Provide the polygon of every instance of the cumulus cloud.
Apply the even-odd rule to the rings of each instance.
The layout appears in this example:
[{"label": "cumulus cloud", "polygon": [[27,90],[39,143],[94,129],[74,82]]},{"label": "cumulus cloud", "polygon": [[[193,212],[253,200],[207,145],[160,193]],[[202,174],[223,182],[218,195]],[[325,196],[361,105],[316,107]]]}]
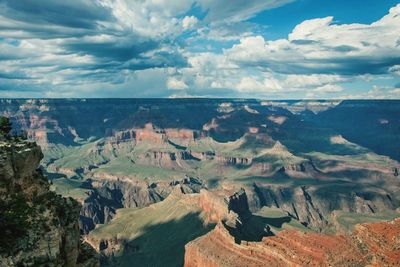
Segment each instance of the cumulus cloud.
[{"label": "cumulus cloud", "polygon": [[[43,93],[52,88],[64,96],[63,88],[81,88],[76,92],[81,92],[82,86],[92,87],[93,84],[104,84],[98,87],[106,88],[108,84],[112,85],[138,82],[129,78],[148,69],[183,68],[188,64],[184,51],[186,39],[179,37],[187,31],[206,28],[212,31],[215,27],[223,28],[226,23],[239,23],[244,19],[251,17],[263,10],[280,6],[290,2],[290,0],[266,0],[236,1],[220,0],[216,1],[204,0],[179,0],[175,1],[159,0],[138,1],[130,0],[78,0],[74,1],[56,0],[35,1],[31,0],[0,0],[0,58],[3,68],[0,72],[0,81],[3,92],[7,90],[23,91],[33,83],[38,91],[42,88]],[[186,83],[171,78],[167,84],[164,79],[160,84],[165,84],[162,88],[166,89],[166,85],[172,88],[187,89]],[[203,17],[201,21],[190,12],[194,9],[199,9]],[[14,83],[3,81],[13,79]],[[29,83],[23,81],[29,79]]]},{"label": "cumulus cloud", "polygon": [[243,77],[237,85],[236,87],[238,91],[251,92],[273,92],[282,90],[280,83],[276,80],[272,78],[266,78],[260,81],[253,77]]},{"label": "cumulus cloud", "polygon": [[188,88],[188,86],[185,82],[174,77],[169,77],[167,81],[167,87],[168,89],[183,90]]},{"label": "cumulus cloud", "polygon": [[312,74],[308,75],[287,75],[285,80],[284,83],[284,87],[289,88],[300,88],[319,87],[324,86],[328,84],[342,82],[347,81],[349,78],[344,77],[339,75],[317,74]]},{"label": "cumulus cloud", "polygon": [[395,65],[389,68],[389,72],[394,74],[398,76],[400,76],[400,65]]},{"label": "cumulus cloud", "polygon": [[[145,97],[192,96],[273,97],[278,95],[284,97],[296,93],[315,97],[344,95],[347,89],[343,84],[361,80],[371,83],[377,79],[393,78],[392,84],[398,83],[400,74],[400,4],[392,8],[386,16],[371,24],[339,24],[331,17],[307,20],[298,24],[285,39],[269,40],[261,34],[257,24],[248,20],[264,10],[282,6],[295,0],[178,0],[174,1],[162,0],[78,0],[74,1],[56,0],[35,1],[31,0],[0,0],[0,96],[45,96],[49,97],[98,96],[141,96]],[[368,98],[381,92],[394,97],[397,93],[397,86],[390,89],[371,89]]]},{"label": "cumulus cloud", "polygon": [[182,25],[184,29],[190,29],[194,27],[198,22],[198,19],[194,16],[185,16],[182,20]]},{"label": "cumulus cloud", "polygon": [[388,14],[381,19],[369,25],[363,24],[333,24],[333,17],[329,17],[304,21],[295,27],[286,39],[281,39],[273,41],[267,41],[261,36],[254,36],[241,39],[239,44],[226,51],[226,55],[232,60],[243,66],[255,66],[285,74],[306,74],[313,73],[347,75],[376,74],[386,73],[394,66],[400,64],[400,48],[399,44],[400,28],[400,4],[391,9]]}]

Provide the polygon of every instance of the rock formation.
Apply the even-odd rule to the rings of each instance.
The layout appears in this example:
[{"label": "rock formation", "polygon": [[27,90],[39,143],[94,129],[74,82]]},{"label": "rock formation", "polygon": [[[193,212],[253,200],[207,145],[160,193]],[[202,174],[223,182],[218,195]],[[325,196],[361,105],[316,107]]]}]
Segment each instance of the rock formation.
[{"label": "rock formation", "polygon": [[261,242],[250,242],[244,241],[239,244],[235,243],[235,239],[220,222],[213,231],[185,245],[185,267],[208,267],[263,266],[399,266],[400,262],[400,218],[393,221],[358,225],[352,235],[326,235],[309,232],[302,232],[293,230],[280,232],[277,236],[264,237]]},{"label": "rock formation", "polygon": [[[225,203],[221,203],[215,193],[201,191],[199,205],[210,217],[219,222],[214,229],[205,235],[190,242],[185,246],[185,266],[191,267],[256,266],[362,266],[370,265],[379,266],[397,266],[400,262],[400,253],[398,249],[400,245],[400,218],[393,221],[370,224],[356,225],[353,234],[323,234],[309,231],[305,232],[298,230],[287,230],[272,233],[268,224],[272,221],[267,218],[264,220],[260,217],[252,214],[249,208],[246,192],[243,188],[225,198]],[[299,201],[304,198],[306,210],[297,212],[303,214],[309,212],[309,216],[319,216],[318,207],[314,205],[306,189],[302,188],[303,192],[292,192],[294,196],[299,195]],[[292,193],[280,191],[281,198]],[[300,203],[297,207],[304,205]]]},{"label": "rock formation", "polygon": [[291,187],[279,185],[265,185],[256,183],[252,186],[255,193],[255,200],[249,200],[251,204],[261,207],[264,206],[280,208],[288,213],[292,217],[301,222],[302,224],[311,226],[322,231],[327,227],[331,213],[335,210],[340,210],[348,212],[371,214],[388,210],[394,210],[397,205],[393,199],[387,192],[373,192],[353,191],[341,192],[338,194],[332,194],[322,191],[320,187],[310,186]]},{"label": "rock formation", "polygon": [[2,141],[0,143],[0,226],[2,230],[0,246],[0,266],[7,266],[98,266],[98,260],[96,254],[88,245],[81,243],[80,239],[78,221],[80,206],[73,198],[63,198],[49,190],[49,184],[47,180],[38,169],[39,163],[43,156],[40,147],[34,143],[26,141]]},{"label": "rock formation", "polygon": [[182,184],[178,183],[174,187],[172,191],[165,200],[140,209],[122,209],[118,210],[115,218],[108,224],[100,225],[95,229],[85,236],[86,240],[100,253],[102,266],[183,266],[184,252],[184,247],[186,243],[208,232],[215,225],[212,220],[206,220],[207,217],[198,206],[200,194],[208,192],[205,189],[201,190],[202,193],[186,194]]},{"label": "rock formation", "polygon": [[85,182],[85,187],[91,190],[89,197],[83,202],[80,217],[80,228],[83,234],[86,234],[93,229],[98,224],[108,223],[114,216],[118,208],[142,208],[161,201],[165,199],[172,191],[176,185],[179,185],[183,193],[198,193],[203,186],[202,181],[191,177],[187,177],[179,181],[163,182],[156,182],[150,183],[143,181],[121,180],[111,181],[113,180],[92,180],[90,179]]}]

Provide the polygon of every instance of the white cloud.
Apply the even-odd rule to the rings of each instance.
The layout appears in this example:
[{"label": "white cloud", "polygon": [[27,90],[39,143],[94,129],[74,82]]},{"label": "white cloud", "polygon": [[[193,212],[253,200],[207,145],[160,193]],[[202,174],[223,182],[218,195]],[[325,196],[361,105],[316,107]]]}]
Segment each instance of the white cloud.
[{"label": "white cloud", "polygon": [[361,24],[333,24],[333,17],[319,19],[307,20],[296,26],[288,38],[274,41],[267,41],[261,36],[241,38],[240,43],[225,51],[226,55],[232,60],[243,66],[255,66],[281,73],[290,74],[306,74],[311,73],[357,75],[370,73],[374,74],[381,73],[387,73],[390,67],[400,64],[400,48],[399,44],[400,28],[400,4],[390,10],[389,14],[371,25]]},{"label": "white cloud", "polygon": [[390,93],[397,96],[397,98],[400,98],[400,88],[396,88],[392,90],[391,89]]},{"label": "white cloud", "polygon": [[389,72],[394,74],[398,76],[400,76],[400,65],[395,65],[389,68]]},{"label": "white cloud", "polygon": [[173,77],[169,77],[167,81],[167,87],[168,89],[183,90],[188,88],[188,85],[182,80],[178,80],[177,78]]},{"label": "white cloud", "polygon": [[276,8],[294,1],[295,0],[234,0],[236,1],[228,0],[200,0],[196,2],[201,6],[203,10],[208,10],[207,18],[206,19],[210,21],[229,21],[229,22],[245,20],[252,17],[259,12],[263,10]]},{"label": "white cloud", "polygon": [[194,26],[198,23],[198,19],[194,16],[185,16],[182,20],[182,25],[185,30],[194,28]]},{"label": "white cloud", "polygon": [[314,92],[323,93],[336,93],[340,92],[344,90],[341,86],[333,84],[328,84],[321,86],[314,89]]},{"label": "white cloud", "polygon": [[[286,4],[293,0],[241,0],[237,1],[221,0],[216,1],[206,0],[149,0],[143,1],[121,0],[92,0],[58,1],[49,0],[20,2],[11,0],[2,0],[0,4],[0,58],[3,70],[0,74],[1,79],[14,79],[13,83],[0,80],[3,96],[5,90],[28,90],[30,85],[35,84],[34,88],[52,96],[56,95],[59,89],[60,95],[66,95],[62,88],[69,86],[70,90],[68,94],[80,96],[84,85],[91,89],[95,83],[99,88],[122,87],[131,83],[135,72],[142,73],[147,69],[175,67],[182,68],[186,63],[183,55],[186,42],[180,36],[187,30],[193,30],[192,35],[197,34],[200,41],[205,36],[201,34],[201,29],[207,29],[209,36],[225,33],[223,38],[231,39],[235,34],[237,38],[251,34],[252,25],[243,21],[261,11]],[[206,85],[208,89],[218,84],[228,86],[234,85],[228,81],[230,72],[226,71],[227,67],[215,62],[197,65],[194,58],[192,68],[182,71],[189,74],[192,85]],[[169,88],[182,89],[188,88],[186,81],[171,78],[167,81],[163,80],[163,91]],[[202,20],[192,14],[193,9],[200,9],[200,13],[205,12]],[[222,74],[210,73],[214,65],[220,66]],[[213,79],[216,74],[218,78],[213,85]],[[203,71],[196,76],[195,70]]]},{"label": "white cloud", "polygon": [[343,99],[400,99],[400,90],[391,87],[374,85],[371,89],[366,92],[362,92],[357,94],[345,94],[340,97]]},{"label": "white cloud", "polygon": [[236,89],[240,92],[245,92],[247,93],[252,92],[271,93],[279,91],[283,90],[282,89],[280,82],[273,78],[266,78],[260,81],[256,79],[258,78],[252,77],[243,77],[237,85],[236,84]]},{"label": "white cloud", "polygon": [[347,81],[349,78],[338,75],[318,74],[313,74],[309,75],[287,75],[285,80],[284,83],[284,87],[291,88],[301,88],[318,87],[326,85],[332,83]]},{"label": "white cloud", "polygon": [[[240,96],[289,96],[293,94],[315,96],[333,93],[345,94],[342,83],[349,83],[355,80],[371,83],[378,79],[393,79],[400,71],[400,4],[390,10],[389,14],[372,24],[337,24],[332,17],[307,20],[296,26],[287,38],[271,41],[258,34],[256,25],[246,20],[261,11],[283,5],[293,0],[179,0],[175,1],[161,0],[134,1],[128,0],[92,0],[60,1],[47,0],[26,2],[23,9],[18,1],[4,0],[0,2],[0,46],[0,95],[11,95],[13,90],[33,95],[60,96],[115,96],[153,96],[222,95],[227,92]],[[371,89],[364,97],[371,97],[379,94],[391,97],[398,93],[397,89]],[[228,49],[216,50],[231,43],[237,43]],[[204,44],[209,47],[207,53],[194,51],[205,51]],[[36,14],[30,6],[42,11]],[[32,90],[43,91],[34,94]]]},{"label": "white cloud", "polygon": [[228,23],[224,24],[218,23],[210,23],[209,25],[202,27],[197,30],[198,34],[197,39],[207,39],[221,42],[232,41],[240,40],[240,39],[254,35],[253,31],[255,26],[253,23],[245,22],[237,22],[233,23]]}]

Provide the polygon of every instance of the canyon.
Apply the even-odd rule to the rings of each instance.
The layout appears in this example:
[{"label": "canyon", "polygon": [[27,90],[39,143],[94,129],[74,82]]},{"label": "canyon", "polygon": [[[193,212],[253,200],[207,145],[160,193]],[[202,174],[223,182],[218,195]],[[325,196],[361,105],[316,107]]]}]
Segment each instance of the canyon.
[{"label": "canyon", "polygon": [[[311,265],[340,265],[384,263],[395,263],[398,256],[392,249],[397,243],[372,242],[381,235],[379,226],[398,234],[400,207],[399,150],[399,126],[400,101],[272,101],[225,99],[0,99],[0,114],[11,118],[15,133],[25,132],[29,138],[41,146],[44,154],[40,170],[51,182],[50,189],[58,194],[75,199],[79,216],[79,229],[83,239],[100,254],[101,266],[128,266],[133,262],[144,265],[165,266],[153,256],[159,253],[165,256],[167,266],[231,266],[245,262],[251,256],[255,260],[248,266],[261,266],[266,260],[280,267],[286,264]],[[341,242],[354,254],[335,260],[336,246]],[[377,253],[376,260],[365,257],[377,246],[385,247],[384,251]],[[177,250],[164,249],[173,241]],[[360,250],[358,243],[367,244]],[[379,229],[370,235],[365,232]],[[369,126],[374,134],[368,134]],[[221,250],[214,249],[220,243]],[[364,117],[365,111],[372,116]],[[354,255],[361,257],[359,262]]]}]

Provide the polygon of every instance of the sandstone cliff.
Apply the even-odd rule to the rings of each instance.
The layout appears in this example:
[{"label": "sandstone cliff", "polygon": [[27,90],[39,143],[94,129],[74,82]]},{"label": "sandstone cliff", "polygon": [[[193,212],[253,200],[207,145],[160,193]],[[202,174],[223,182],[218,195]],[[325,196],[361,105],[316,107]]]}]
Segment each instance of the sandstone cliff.
[{"label": "sandstone cliff", "polygon": [[239,244],[235,243],[235,239],[221,223],[217,225],[215,229],[207,234],[185,245],[185,267],[261,266],[379,266],[399,266],[400,262],[400,218],[393,221],[370,224],[358,225],[352,235],[324,235],[316,233],[295,231],[284,231],[275,236],[263,238],[261,242],[248,242],[244,241]]},{"label": "sandstone cliff", "polygon": [[40,147],[34,143],[26,141],[11,142],[0,141],[0,226],[2,230],[0,246],[0,266],[98,266],[98,260],[96,255],[90,247],[80,241],[78,221],[80,206],[76,201],[70,198],[62,198],[49,190],[49,184],[47,180],[38,169],[39,163],[43,156]]}]

